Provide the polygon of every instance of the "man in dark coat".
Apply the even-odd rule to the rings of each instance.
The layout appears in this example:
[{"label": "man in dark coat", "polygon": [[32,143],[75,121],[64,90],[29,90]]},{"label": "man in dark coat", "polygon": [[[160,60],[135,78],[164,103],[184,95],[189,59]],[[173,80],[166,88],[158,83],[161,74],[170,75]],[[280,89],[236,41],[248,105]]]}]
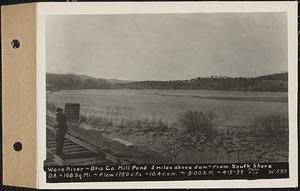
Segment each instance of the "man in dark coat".
[{"label": "man in dark coat", "polygon": [[67,124],[66,119],[64,115],[63,110],[62,108],[58,107],[56,110],[56,127],[55,125],[56,131],[56,154],[60,156],[62,156],[63,152],[63,147],[64,143],[65,135],[67,132]]}]

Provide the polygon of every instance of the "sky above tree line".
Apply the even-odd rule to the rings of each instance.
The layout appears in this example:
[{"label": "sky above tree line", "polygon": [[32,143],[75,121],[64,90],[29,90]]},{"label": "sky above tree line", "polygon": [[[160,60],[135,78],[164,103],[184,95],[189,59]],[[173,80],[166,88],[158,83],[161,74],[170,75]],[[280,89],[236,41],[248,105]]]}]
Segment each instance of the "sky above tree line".
[{"label": "sky above tree line", "polygon": [[117,15],[90,15],[46,16],[46,64],[48,73],[69,73],[82,74],[100,78],[110,79],[114,78],[125,80],[173,80],[190,79],[199,76],[237,76],[250,77],[287,71],[288,66],[287,51],[287,18],[285,13],[200,13],[178,14],[139,14]]}]

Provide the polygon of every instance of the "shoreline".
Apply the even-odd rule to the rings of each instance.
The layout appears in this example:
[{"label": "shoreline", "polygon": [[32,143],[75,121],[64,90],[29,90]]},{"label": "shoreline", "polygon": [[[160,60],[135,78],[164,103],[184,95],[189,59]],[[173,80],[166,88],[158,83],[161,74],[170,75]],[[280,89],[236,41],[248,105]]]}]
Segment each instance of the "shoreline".
[{"label": "shoreline", "polygon": [[238,96],[233,97],[229,97],[213,96],[205,96],[187,95],[179,95],[161,94],[148,94],[151,95],[167,96],[172,97],[189,97],[201,99],[207,99],[220,100],[237,101],[245,101],[262,102],[274,102],[287,103],[288,101],[288,97],[236,97]]}]

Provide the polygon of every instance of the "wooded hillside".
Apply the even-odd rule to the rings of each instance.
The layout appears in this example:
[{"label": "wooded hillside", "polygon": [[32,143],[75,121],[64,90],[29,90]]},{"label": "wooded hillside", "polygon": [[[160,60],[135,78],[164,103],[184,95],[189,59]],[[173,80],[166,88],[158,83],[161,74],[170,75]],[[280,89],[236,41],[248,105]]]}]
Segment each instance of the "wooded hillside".
[{"label": "wooded hillside", "polygon": [[193,79],[187,80],[154,81],[134,81],[134,82],[118,80],[117,79],[109,80],[91,77],[83,75],[67,74],[47,74],[47,89],[53,89],[57,90],[68,89],[120,89],[124,88],[129,89],[190,89],[197,90],[195,89],[212,90],[226,90],[249,91],[263,91],[286,92],[288,89],[288,72],[284,73],[280,73],[268,75],[261,76],[252,78],[238,77],[217,76],[205,77],[198,77]]}]

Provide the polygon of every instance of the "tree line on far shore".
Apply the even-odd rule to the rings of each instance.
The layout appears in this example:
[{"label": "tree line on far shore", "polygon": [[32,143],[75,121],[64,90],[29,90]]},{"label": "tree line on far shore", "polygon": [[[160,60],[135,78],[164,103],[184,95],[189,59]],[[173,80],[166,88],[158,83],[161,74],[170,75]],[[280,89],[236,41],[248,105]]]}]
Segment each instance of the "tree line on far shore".
[{"label": "tree line on far shore", "polygon": [[92,89],[170,89],[174,90],[178,89],[197,90],[225,90],[248,91],[263,91],[284,92],[288,92],[288,72],[280,73],[250,78],[242,77],[213,76],[207,77],[199,77],[188,80],[180,80],[158,81],[133,81],[111,80],[89,77],[90,76],[71,74],[57,74],[47,73],[46,78],[47,90],[61,90]]}]

